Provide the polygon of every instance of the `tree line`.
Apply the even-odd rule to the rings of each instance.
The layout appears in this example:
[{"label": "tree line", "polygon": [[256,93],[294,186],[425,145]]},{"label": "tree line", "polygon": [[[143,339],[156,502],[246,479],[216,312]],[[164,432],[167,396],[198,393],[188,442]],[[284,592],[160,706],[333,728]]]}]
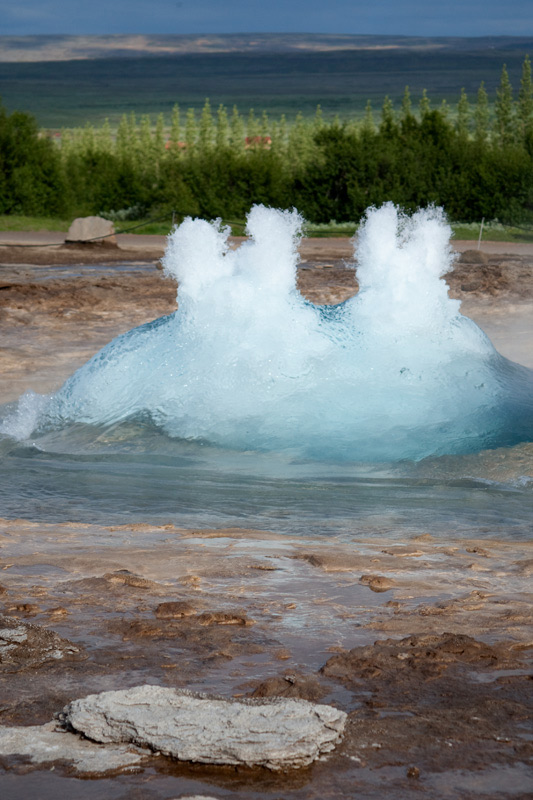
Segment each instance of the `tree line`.
[{"label": "tree line", "polygon": [[465,222],[496,218],[509,223],[530,222],[533,218],[533,95],[530,60],[526,56],[516,99],[505,66],[491,111],[490,99],[482,83],[472,104],[463,88],[455,109],[443,103],[434,109],[425,90],[415,110],[407,87],[399,109],[386,97],[378,115],[368,102],[363,120],[324,120],[319,107],[313,120],[298,115],[292,124],[250,111],[245,119],[235,107],[229,112],[223,105],[213,111],[208,100],[199,116],[191,108],[183,116],[176,104],[168,125],[161,114],[154,123],[148,116],[125,115],[114,133],[106,121],[102,126],[65,131],[54,140],[41,133],[33,117],[20,111],[9,114],[0,104],[0,213],[65,217],[101,213],[123,220],[176,211],[178,217],[188,215],[242,219],[251,205],[258,202],[278,207],[297,207],[311,223],[356,221],[368,206],[391,200],[409,210],[432,203],[444,206],[451,219]]}]

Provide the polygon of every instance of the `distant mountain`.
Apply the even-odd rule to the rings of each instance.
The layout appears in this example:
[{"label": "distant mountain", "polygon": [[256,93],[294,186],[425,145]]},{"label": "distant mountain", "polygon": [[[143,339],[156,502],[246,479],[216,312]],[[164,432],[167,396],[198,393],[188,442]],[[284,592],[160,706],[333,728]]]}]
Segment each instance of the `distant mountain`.
[{"label": "distant mountain", "polygon": [[7,110],[26,110],[35,115],[40,126],[53,129],[103,122],[106,118],[116,127],[123,114],[156,115],[163,113],[168,123],[174,104],[200,111],[209,97],[212,107],[236,105],[242,114],[267,112],[271,117],[293,120],[299,112],[313,117],[319,103],[326,118],[361,116],[369,99],[378,114],[386,94],[398,108],[407,85],[415,106],[426,88],[434,107],[444,100],[455,109],[462,87],[473,104],[482,80],[493,104],[504,62],[516,94],[526,53],[533,59],[533,37],[428,38],[416,37],[288,34],[238,34],[194,36],[60,36],[0,37],[0,95]]},{"label": "distant mountain", "polygon": [[37,36],[0,36],[0,62],[18,63],[163,56],[217,53],[279,53],[354,51],[401,51],[406,52],[495,51],[530,50],[533,46],[533,37],[494,36],[490,37],[427,37],[325,34],[249,34],[200,35],[120,35],[98,36],[45,35]]}]

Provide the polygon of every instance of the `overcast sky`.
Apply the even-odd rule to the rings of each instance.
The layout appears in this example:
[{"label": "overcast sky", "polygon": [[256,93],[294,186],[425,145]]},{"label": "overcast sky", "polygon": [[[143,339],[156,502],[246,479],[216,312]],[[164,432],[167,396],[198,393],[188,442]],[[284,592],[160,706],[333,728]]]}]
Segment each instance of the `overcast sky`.
[{"label": "overcast sky", "polygon": [[448,0],[444,2],[411,0],[285,0],[0,0],[0,35],[52,34],[185,33],[280,32],[426,35],[433,36],[533,35],[533,0]]}]

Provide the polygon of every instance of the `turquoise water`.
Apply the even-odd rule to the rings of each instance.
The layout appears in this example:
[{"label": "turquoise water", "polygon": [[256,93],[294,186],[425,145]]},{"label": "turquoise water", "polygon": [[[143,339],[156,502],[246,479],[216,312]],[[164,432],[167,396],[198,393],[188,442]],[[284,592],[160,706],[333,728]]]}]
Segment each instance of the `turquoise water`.
[{"label": "turquoise water", "polygon": [[2,516],[55,522],[72,521],[105,524],[136,521],[169,522],[186,527],[249,527],[296,535],[333,535],[345,540],[361,535],[397,534],[399,538],[426,533],[445,538],[451,536],[526,539],[533,533],[533,479],[533,445],[521,445],[468,456],[452,456],[392,464],[323,463],[273,454],[237,453],[204,444],[169,439],[149,423],[126,423],[98,428],[81,424],[46,434],[33,442],[19,443],[3,438],[3,456],[0,462],[0,507]]},{"label": "turquoise water", "polygon": [[328,534],[343,537],[384,534],[528,538],[531,534],[533,514],[533,371],[503,358],[476,324],[461,314],[442,277],[453,265],[448,226],[441,210],[431,209],[406,217],[391,204],[369,211],[357,244],[359,295],[336,307],[313,306],[296,291],[297,246],[302,220],[297,213],[254,207],[247,222],[251,239],[235,251],[228,250],[226,230],[201,220],[185,220],[169,239],[164,268],[179,282],[179,311],[119,336],[70,377],[57,393],[48,397],[29,393],[0,413],[0,512],[4,517],[103,523],[148,520],[198,527],[243,526],[294,534]]}]

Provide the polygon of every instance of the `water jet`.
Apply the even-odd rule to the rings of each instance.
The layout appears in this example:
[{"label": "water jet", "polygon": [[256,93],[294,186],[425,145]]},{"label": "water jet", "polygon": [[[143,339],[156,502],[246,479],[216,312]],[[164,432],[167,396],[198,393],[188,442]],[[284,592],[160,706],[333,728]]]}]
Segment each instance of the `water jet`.
[{"label": "water jet", "polygon": [[[124,484],[148,485],[146,507],[166,515],[185,504],[184,521],[190,521],[209,495],[217,498],[204,521],[211,525],[222,514],[227,523],[229,497],[240,497],[233,519],[248,515],[257,495],[275,517],[280,481],[301,522],[307,487],[326,480],[332,516],[351,519],[355,506],[374,516],[381,481],[400,480],[407,494],[422,481],[485,480],[492,452],[504,453],[513,481],[521,481],[522,456],[512,465],[517,449],[533,441],[533,371],[502,357],[477,325],[459,312],[460,301],[451,299],[443,277],[453,264],[449,227],[442,209],[429,208],[408,216],[389,203],[367,211],[356,241],[355,258],[360,293],[338,306],[314,306],[296,290],[297,249],[303,221],[298,213],[255,206],[247,217],[249,240],[233,251],[228,244],[229,231],[219,223],[187,218],[170,236],[164,262],[165,273],[178,281],[179,310],[116,338],[69,378],[58,392],[48,397],[27,393],[1,424],[5,448],[33,459],[69,458],[94,463],[87,495],[127,491]],[[464,458],[479,458],[475,472],[464,472]],[[403,500],[391,504],[396,519]],[[137,496],[132,507],[139,513]]]}]

